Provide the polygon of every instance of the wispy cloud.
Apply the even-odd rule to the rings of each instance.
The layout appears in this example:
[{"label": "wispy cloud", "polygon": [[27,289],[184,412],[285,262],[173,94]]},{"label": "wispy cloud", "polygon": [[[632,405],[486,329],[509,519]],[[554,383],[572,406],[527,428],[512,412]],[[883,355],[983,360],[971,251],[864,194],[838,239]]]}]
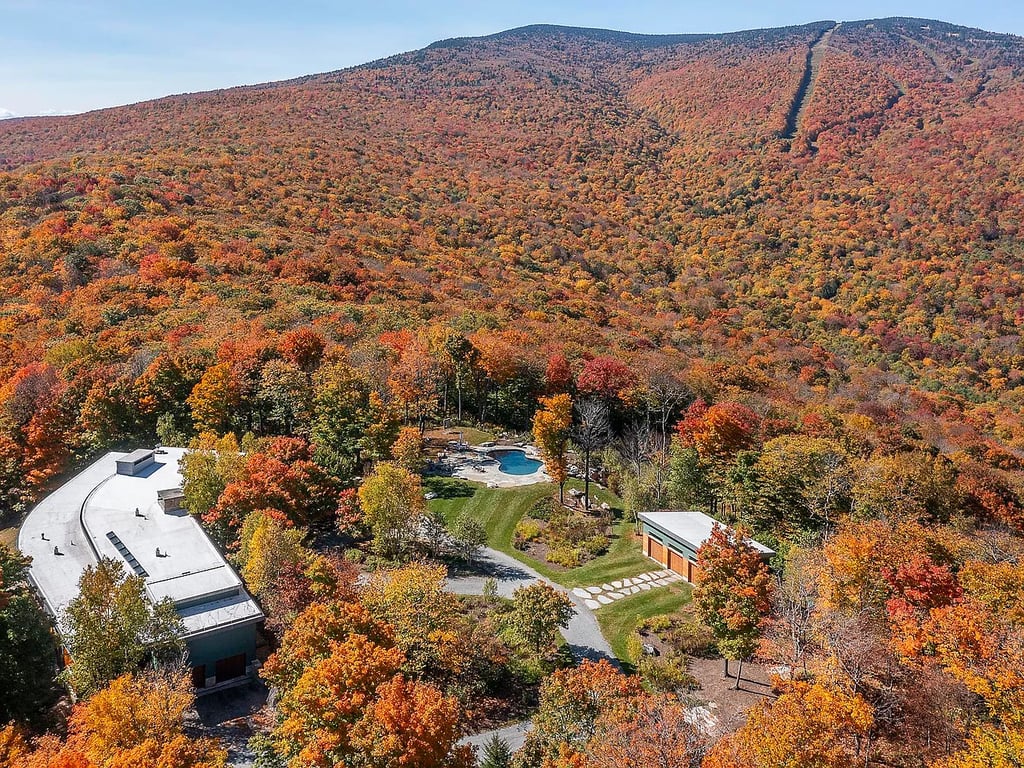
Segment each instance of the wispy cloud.
[{"label": "wispy cloud", "polygon": [[6,108],[0,107],[0,119],[6,119],[15,117],[19,116],[16,113]]}]

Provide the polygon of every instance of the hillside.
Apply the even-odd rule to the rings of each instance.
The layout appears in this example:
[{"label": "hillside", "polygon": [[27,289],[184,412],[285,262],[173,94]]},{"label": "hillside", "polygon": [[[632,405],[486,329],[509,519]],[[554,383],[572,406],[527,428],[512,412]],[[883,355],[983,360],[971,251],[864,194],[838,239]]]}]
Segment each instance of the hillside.
[{"label": "hillside", "polygon": [[[1019,763],[1024,705],[1024,148],[1024,39],[934,21],[896,18],[711,35],[644,35],[540,25],[440,43],[357,67],[283,82],[178,96],[75,116],[0,121],[0,527],[14,525],[61,477],[112,449],[183,445],[181,502],[231,561],[265,614],[271,654],[259,675],[274,689],[274,708],[250,719],[258,764],[471,765],[460,737],[533,717],[516,765],[651,765],[657,760],[715,768],[808,764],[946,768]],[[0,545],[0,688],[1,764],[226,764],[214,743],[183,727],[192,683],[138,674],[156,630],[147,624],[92,659],[88,627],[106,629],[112,615],[73,614],[60,628],[75,663],[69,680],[97,693],[56,711],[53,636],[32,592],[28,568],[65,566],[92,493],[60,508],[67,529],[34,542],[35,565]],[[131,586],[149,616],[142,584],[95,572],[78,589],[103,598]],[[538,580],[533,591],[512,591],[518,563]],[[622,661],[565,667],[566,659],[610,654]],[[706,533],[687,539],[683,519]],[[709,706],[695,718],[690,695]]]},{"label": "hillside", "polygon": [[[911,410],[953,415],[955,433],[965,424],[1017,451],[1022,448],[1021,245],[1022,164],[1017,132],[1024,82],[1024,40],[922,20],[892,19],[706,36],[649,36],[542,26],[453,41],[355,68],[282,83],[175,97],[70,117],[0,122],[0,228],[4,378],[44,357],[77,392],[70,419],[96,380],[127,387],[153,358],[182,341],[213,354],[223,338],[278,333],[309,321],[346,347],[381,332],[454,318],[467,331],[513,324],[528,339],[561,338],[573,360],[606,348],[628,358],[651,353],[684,366],[705,386],[733,385],[773,402],[871,404],[873,416],[896,424]],[[941,449],[950,447],[945,426],[932,437]],[[810,72],[811,47],[827,38]]]}]

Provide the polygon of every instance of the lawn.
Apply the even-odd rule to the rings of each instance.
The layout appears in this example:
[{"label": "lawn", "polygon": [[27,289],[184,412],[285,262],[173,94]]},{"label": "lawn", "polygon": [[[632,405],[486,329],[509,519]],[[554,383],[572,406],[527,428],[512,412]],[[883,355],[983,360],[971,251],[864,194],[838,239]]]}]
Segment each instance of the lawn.
[{"label": "lawn", "polygon": [[642,620],[654,616],[672,614],[691,601],[691,587],[683,583],[677,583],[669,586],[652,589],[620,600],[598,609],[595,614],[603,634],[608,641],[617,658],[625,665],[630,665],[637,660],[629,658],[627,650],[627,640]]},{"label": "lawn", "polygon": [[536,501],[551,492],[551,485],[546,483],[512,489],[490,489],[479,483],[449,478],[435,477],[425,479],[424,484],[427,489],[437,494],[438,498],[432,500],[428,503],[430,510],[441,512],[447,521],[452,521],[463,514],[468,515],[481,523],[488,533],[488,545],[495,549],[515,555],[511,545],[512,536],[517,522]]},{"label": "lawn", "polygon": [[[511,543],[516,524],[537,500],[555,491],[550,483],[507,489],[491,489],[475,483],[447,478],[427,478],[424,485],[439,497],[429,502],[431,510],[440,512],[448,521],[466,513],[480,522],[487,530],[489,546],[510,555],[554,581],[567,587],[598,585],[612,580],[634,576],[658,567],[642,554],[638,541],[633,537],[631,523],[621,519],[613,525],[611,545],[608,552],[578,568],[564,570],[536,560],[513,548]],[[611,507],[620,507],[622,502],[609,492],[591,487],[593,503],[607,502]],[[582,487],[582,483],[570,481],[566,487]]]}]

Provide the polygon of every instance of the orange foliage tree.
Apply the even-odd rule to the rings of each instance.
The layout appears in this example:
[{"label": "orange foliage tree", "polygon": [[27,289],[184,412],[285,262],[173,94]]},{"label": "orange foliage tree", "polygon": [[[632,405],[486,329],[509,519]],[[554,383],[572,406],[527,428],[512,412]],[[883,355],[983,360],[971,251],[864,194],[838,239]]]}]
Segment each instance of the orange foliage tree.
[{"label": "orange foliage tree", "polygon": [[209,430],[219,434],[227,431],[232,422],[235,407],[239,400],[238,384],[234,377],[231,366],[225,362],[209,367],[192,391],[187,401],[191,409],[193,422],[199,430]]},{"label": "orange foliage tree", "polygon": [[762,630],[771,608],[772,579],[760,553],[748,543],[742,532],[715,525],[710,536],[697,551],[697,563],[699,572],[693,594],[693,601],[698,617],[712,629],[725,662],[725,672],[728,677],[728,663],[731,658],[740,662],[735,687],[739,687],[743,660],[750,657],[756,649]]},{"label": "orange foliage tree", "polygon": [[[109,686],[74,707],[69,721],[67,738],[61,741],[51,735],[41,739],[35,751],[8,749],[7,761],[3,765],[15,768],[127,768],[144,765],[156,768],[224,768],[228,754],[215,739],[190,737],[185,731],[185,714],[194,704],[194,694],[188,677],[125,675],[112,681]],[[0,756],[4,738],[0,731]]]},{"label": "orange foliage tree", "polygon": [[703,768],[788,768],[851,768],[864,762],[858,757],[856,737],[867,733],[873,721],[871,708],[861,697],[817,684],[795,682],[787,684],[779,698],[770,703],[760,702],[751,710],[746,723],[737,731],[719,741],[710,751],[703,763]]}]

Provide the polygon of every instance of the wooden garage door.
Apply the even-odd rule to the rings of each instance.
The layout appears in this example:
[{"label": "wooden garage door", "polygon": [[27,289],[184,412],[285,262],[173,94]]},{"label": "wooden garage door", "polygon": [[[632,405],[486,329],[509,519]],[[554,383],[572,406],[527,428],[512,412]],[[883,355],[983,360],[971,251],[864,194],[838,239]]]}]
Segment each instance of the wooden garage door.
[{"label": "wooden garage door", "polygon": [[687,572],[686,568],[687,560],[674,551],[668,550],[668,556],[667,567],[672,570],[681,575],[686,576]]},{"label": "wooden garage door", "polygon": [[648,536],[646,539],[646,554],[660,563],[665,563],[665,554],[664,547],[658,542]]}]

